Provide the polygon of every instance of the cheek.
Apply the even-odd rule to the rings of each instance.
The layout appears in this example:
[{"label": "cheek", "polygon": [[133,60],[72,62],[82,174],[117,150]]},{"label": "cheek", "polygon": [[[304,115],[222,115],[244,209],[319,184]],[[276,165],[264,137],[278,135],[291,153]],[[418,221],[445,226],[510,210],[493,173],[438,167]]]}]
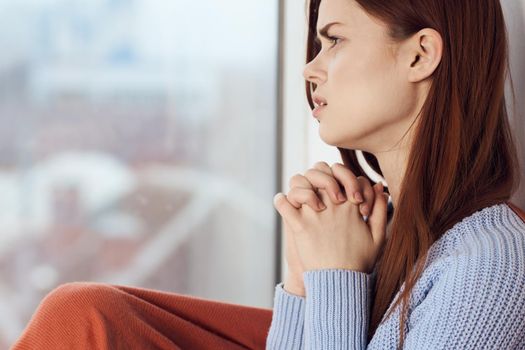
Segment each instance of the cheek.
[{"label": "cheek", "polygon": [[345,119],[357,123],[377,124],[373,122],[395,117],[396,111],[400,111],[402,100],[406,97],[404,93],[406,86],[402,82],[393,63],[384,59],[382,54],[377,53],[372,55],[363,55],[352,60],[340,61],[337,68],[338,73],[334,75],[337,96],[335,100],[337,113]]}]

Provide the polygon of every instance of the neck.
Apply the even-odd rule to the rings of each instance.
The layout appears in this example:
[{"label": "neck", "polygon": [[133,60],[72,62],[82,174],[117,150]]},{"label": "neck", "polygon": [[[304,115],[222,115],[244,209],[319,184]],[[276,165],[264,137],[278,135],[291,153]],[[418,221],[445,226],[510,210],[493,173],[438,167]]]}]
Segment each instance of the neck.
[{"label": "neck", "polygon": [[408,155],[408,148],[405,146],[402,147],[383,152],[374,153],[374,155],[377,159],[384,177],[387,183],[389,193],[392,198],[393,206],[395,207],[398,200],[401,188],[401,183],[403,179]]}]

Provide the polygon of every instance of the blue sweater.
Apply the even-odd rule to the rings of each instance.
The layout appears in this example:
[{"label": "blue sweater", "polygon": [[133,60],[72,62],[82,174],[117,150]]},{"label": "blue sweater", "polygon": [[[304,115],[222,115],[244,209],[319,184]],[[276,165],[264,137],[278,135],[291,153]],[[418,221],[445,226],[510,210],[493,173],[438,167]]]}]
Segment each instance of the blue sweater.
[{"label": "blue sweater", "polygon": [[[416,284],[411,294],[405,331],[405,349],[525,349],[525,223],[505,202],[479,210],[463,219],[451,228],[431,246],[423,274]],[[371,341],[367,345],[367,335],[371,306],[371,289],[375,282],[376,270],[369,274],[345,269],[306,270],[303,274],[306,297],[298,296],[283,290],[284,281],[276,285],[272,320],[267,338],[266,349],[395,349],[399,341],[400,307],[378,327]],[[404,283],[392,302],[396,299],[403,288]]]}]

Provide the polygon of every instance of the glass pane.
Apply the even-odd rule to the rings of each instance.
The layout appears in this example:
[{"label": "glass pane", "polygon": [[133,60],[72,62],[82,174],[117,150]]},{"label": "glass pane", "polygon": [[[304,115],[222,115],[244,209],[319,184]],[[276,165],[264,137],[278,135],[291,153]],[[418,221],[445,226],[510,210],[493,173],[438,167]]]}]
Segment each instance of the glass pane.
[{"label": "glass pane", "polygon": [[202,1],[128,0],[94,0],[14,1],[0,0],[0,119],[0,220],[2,231],[0,238],[0,348],[6,348],[18,337],[42,298],[58,285],[72,281],[93,281],[140,286],[236,303],[271,308],[274,284],[275,215],[272,199],[276,191],[276,143],[277,1],[206,0]]}]

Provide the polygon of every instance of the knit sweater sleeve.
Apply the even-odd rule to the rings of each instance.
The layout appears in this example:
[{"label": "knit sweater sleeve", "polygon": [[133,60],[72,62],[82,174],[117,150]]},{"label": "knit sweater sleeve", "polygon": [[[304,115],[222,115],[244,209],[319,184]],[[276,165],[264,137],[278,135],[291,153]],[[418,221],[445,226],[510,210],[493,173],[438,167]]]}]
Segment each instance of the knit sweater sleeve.
[{"label": "knit sweater sleeve", "polygon": [[293,349],[302,350],[304,345],[303,331],[304,325],[304,317],[305,297],[300,296],[287,292],[283,287],[285,282],[280,282],[275,288],[273,313],[270,327],[266,341],[266,350],[274,350],[281,349],[285,350]]},{"label": "knit sweater sleeve", "polygon": [[306,294],[304,336],[305,340],[305,350],[318,349],[366,349],[367,343],[367,335],[371,302],[371,293],[375,277],[375,272],[371,274],[345,269],[324,269],[305,271],[303,275]]}]

